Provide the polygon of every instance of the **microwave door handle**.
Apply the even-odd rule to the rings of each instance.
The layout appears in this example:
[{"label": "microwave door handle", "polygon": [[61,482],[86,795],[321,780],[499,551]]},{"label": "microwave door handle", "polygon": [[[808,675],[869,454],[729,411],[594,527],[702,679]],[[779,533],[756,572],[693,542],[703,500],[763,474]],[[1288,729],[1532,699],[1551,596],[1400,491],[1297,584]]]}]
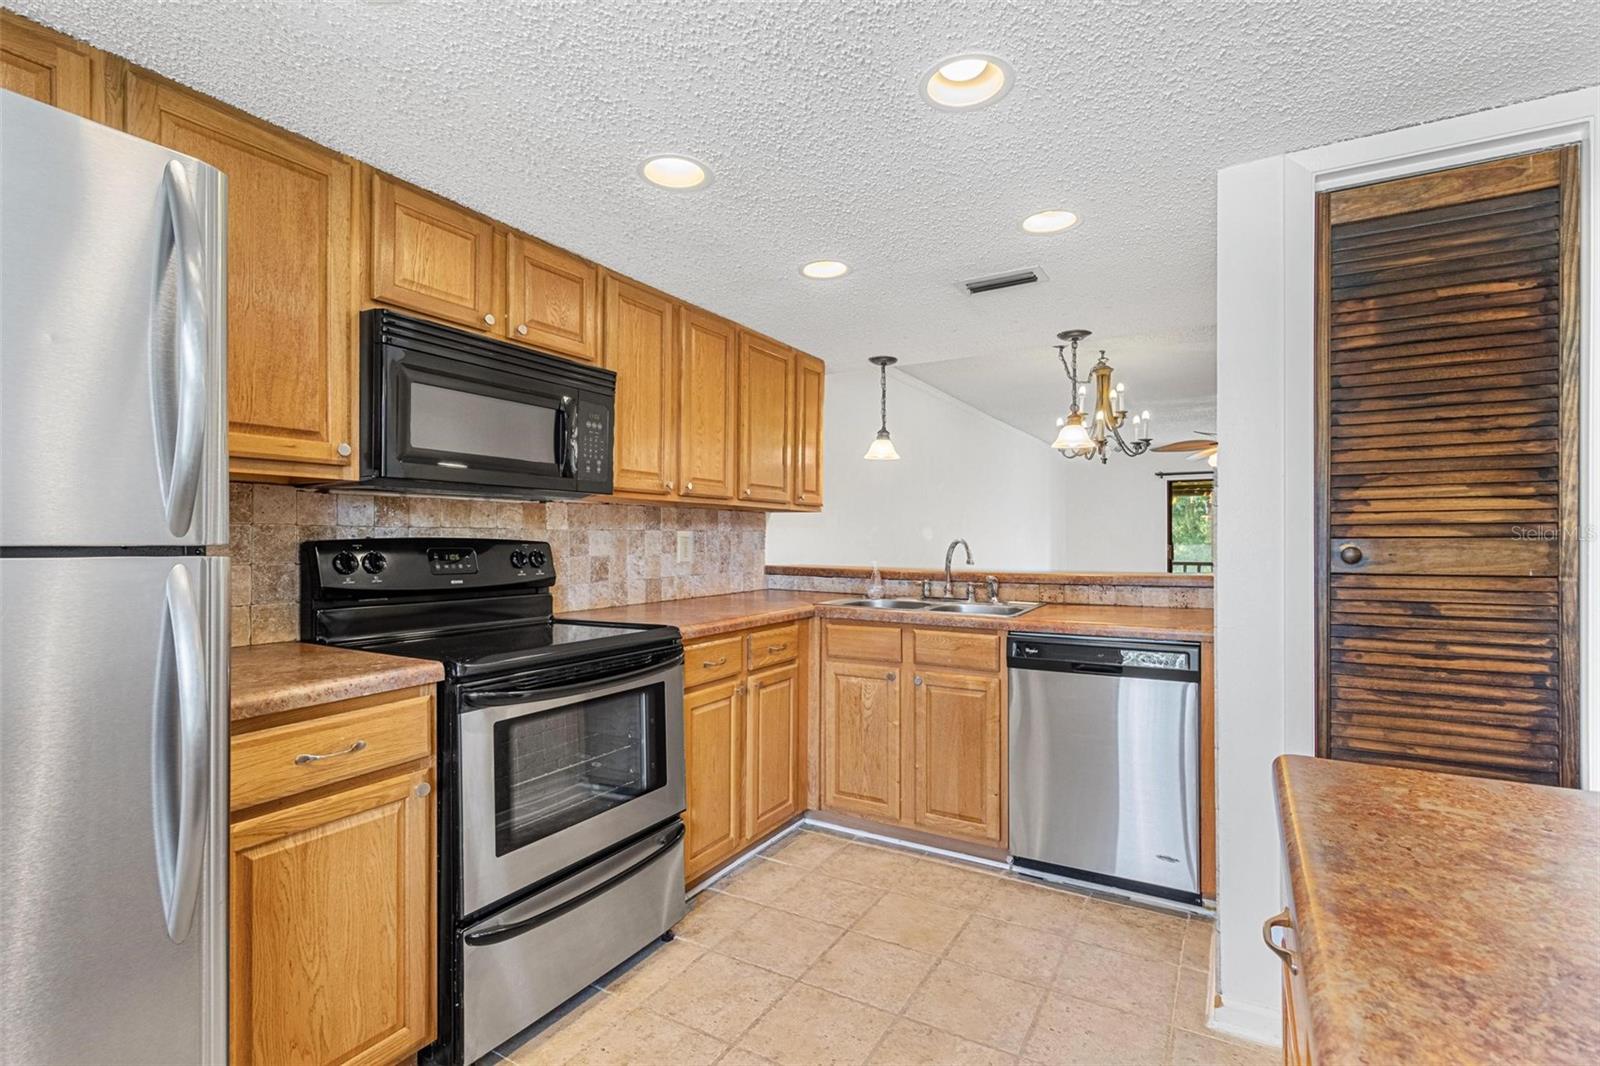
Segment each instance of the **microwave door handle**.
[{"label": "microwave door handle", "polygon": [[202,233],[189,176],[180,161],[170,160],[163,171],[163,186],[168,229],[163,233],[161,262],[165,261],[169,252],[174,261],[176,320],[173,357],[176,365],[175,428],[172,456],[164,489],[164,515],[171,534],[183,537],[191,528],[202,470],[206,408],[207,320]]},{"label": "microwave door handle", "polygon": [[558,439],[556,445],[560,448],[564,437],[565,443],[562,467],[562,477],[575,478],[577,474],[577,455],[579,443],[579,424],[576,416],[577,400],[572,397],[563,397],[557,428]]},{"label": "microwave door handle", "polygon": [[466,933],[462,939],[469,946],[487,946],[511,939],[554,921],[598,897],[670,851],[682,840],[686,831],[684,823],[679,820],[664,836],[657,838],[656,845],[643,856],[629,863],[616,873],[560,903],[526,917],[516,918],[483,930]]},{"label": "microwave door handle", "polygon": [[490,691],[465,693],[463,703],[467,709],[478,709],[537,701],[542,704],[569,701],[568,697],[591,695],[603,691],[610,691],[634,681],[663,672],[683,661],[679,658],[666,662],[659,662],[624,674],[592,679],[564,686],[543,688],[498,689]]}]

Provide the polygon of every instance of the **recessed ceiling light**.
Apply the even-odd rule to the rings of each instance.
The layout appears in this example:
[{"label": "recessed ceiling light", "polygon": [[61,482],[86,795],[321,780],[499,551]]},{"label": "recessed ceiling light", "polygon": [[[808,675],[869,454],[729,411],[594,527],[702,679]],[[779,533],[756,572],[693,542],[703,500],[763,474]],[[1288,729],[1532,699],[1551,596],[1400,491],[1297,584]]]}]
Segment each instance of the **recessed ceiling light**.
[{"label": "recessed ceiling light", "polygon": [[944,109],[957,110],[970,109],[993,102],[1008,90],[1012,79],[1009,66],[995,56],[979,53],[967,53],[946,58],[927,71],[922,79],[922,93],[931,105]]},{"label": "recessed ceiling light", "polygon": [[840,277],[848,272],[849,268],[844,262],[829,260],[820,260],[808,263],[801,267],[801,272],[805,277],[813,279],[831,279]]},{"label": "recessed ceiling light", "polygon": [[703,165],[692,159],[675,155],[658,155],[645,160],[639,168],[640,174],[649,182],[660,187],[675,190],[688,190],[702,187],[709,182],[710,176],[708,171]]},{"label": "recessed ceiling light", "polygon": [[1080,219],[1073,212],[1062,210],[1046,210],[1030,215],[1022,221],[1022,228],[1029,234],[1049,234],[1059,232],[1076,225]]}]

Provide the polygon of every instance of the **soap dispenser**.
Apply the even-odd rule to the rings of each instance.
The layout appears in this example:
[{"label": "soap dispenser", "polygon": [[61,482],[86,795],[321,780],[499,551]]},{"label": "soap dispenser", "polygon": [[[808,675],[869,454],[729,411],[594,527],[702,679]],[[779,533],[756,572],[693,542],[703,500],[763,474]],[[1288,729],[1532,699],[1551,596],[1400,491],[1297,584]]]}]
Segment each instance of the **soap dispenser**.
[{"label": "soap dispenser", "polygon": [[878,564],[873,561],[870,583],[866,590],[866,598],[871,599],[880,599],[885,597],[885,590]]}]

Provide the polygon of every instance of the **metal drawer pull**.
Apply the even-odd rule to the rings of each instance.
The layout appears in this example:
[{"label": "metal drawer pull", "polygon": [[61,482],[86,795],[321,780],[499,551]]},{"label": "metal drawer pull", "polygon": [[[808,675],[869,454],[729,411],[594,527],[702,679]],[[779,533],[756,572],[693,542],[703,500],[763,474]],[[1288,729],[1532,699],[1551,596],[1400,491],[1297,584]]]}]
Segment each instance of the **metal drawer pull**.
[{"label": "metal drawer pull", "polygon": [[1279,944],[1274,937],[1273,930],[1281,928],[1292,928],[1289,911],[1286,909],[1265,921],[1262,930],[1263,939],[1267,947],[1275,953],[1289,970],[1290,974],[1296,976],[1300,973],[1295,953]]},{"label": "metal drawer pull", "polygon": [[719,659],[712,661],[704,661],[702,665],[703,669],[709,669],[721,666],[726,664],[728,660],[726,654]]},{"label": "metal drawer pull", "polygon": [[342,750],[324,754],[301,754],[296,756],[293,762],[297,765],[304,765],[323,760],[356,753],[365,749],[368,743],[364,740],[357,740],[347,748]]},{"label": "metal drawer pull", "polygon": [[774,654],[786,650],[788,646],[785,644],[778,644],[774,645],[769,645],[767,649],[767,654]]}]

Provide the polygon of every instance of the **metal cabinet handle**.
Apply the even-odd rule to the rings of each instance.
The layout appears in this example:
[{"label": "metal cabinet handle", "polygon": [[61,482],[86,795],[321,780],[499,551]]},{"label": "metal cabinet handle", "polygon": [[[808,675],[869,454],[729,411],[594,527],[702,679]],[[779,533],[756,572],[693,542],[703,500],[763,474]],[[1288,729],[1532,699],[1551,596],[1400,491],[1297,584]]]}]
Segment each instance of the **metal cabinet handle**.
[{"label": "metal cabinet handle", "polygon": [[742,492],[742,498],[749,498],[751,495],[751,491],[747,489]]},{"label": "metal cabinet handle", "polygon": [[293,762],[297,765],[304,765],[327,759],[353,754],[364,750],[368,743],[364,740],[357,740],[347,748],[339,751],[322,754],[301,754],[296,756]]},{"label": "metal cabinet handle", "polygon": [[702,665],[703,669],[709,669],[721,666],[726,664],[728,660],[726,655],[725,655],[713,661],[704,661]]},{"label": "metal cabinet handle", "polygon": [[787,649],[787,644],[781,644],[769,645],[767,648],[767,653],[770,654],[781,652]]},{"label": "metal cabinet handle", "polygon": [[528,333],[528,328],[526,324],[520,324],[516,327],[516,331],[519,336],[526,336]]},{"label": "metal cabinet handle", "polygon": [[665,486],[668,490],[672,490],[674,487],[674,481],[670,479],[665,482]]},{"label": "metal cabinet handle", "polygon": [[923,680],[920,675],[915,675],[913,682],[914,686],[923,686]]},{"label": "metal cabinet handle", "polygon": [[349,457],[352,452],[352,446],[347,442],[340,442],[336,447],[337,454],[341,457]]},{"label": "metal cabinet handle", "polygon": [[1274,937],[1273,933],[1275,929],[1292,927],[1288,908],[1265,921],[1262,928],[1263,939],[1267,947],[1277,955],[1292,975],[1298,976],[1299,969],[1295,953],[1279,944]]},{"label": "metal cabinet handle", "polygon": [[886,672],[885,679],[888,681],[893,681],[897,678],[895,672]]},{"label": "metal cabinet handle", "polygon": [[1360,562],[1364,556],[1360,546],[1348,543],[1341,546],[1338,551],[1339,557],[1346,565],[1354,565]]},{"label": "metal cabinet handle", "polygon": [[496,321],[495,316],[491,313],[484,315],[483,320],[486,325],[494,325]]},{"label": "metal cabinet handle", "polygon": [[692,481],[688,481],[690,482],[686,482],[684,487],[685,491],[693,491],[694,486]]}]

